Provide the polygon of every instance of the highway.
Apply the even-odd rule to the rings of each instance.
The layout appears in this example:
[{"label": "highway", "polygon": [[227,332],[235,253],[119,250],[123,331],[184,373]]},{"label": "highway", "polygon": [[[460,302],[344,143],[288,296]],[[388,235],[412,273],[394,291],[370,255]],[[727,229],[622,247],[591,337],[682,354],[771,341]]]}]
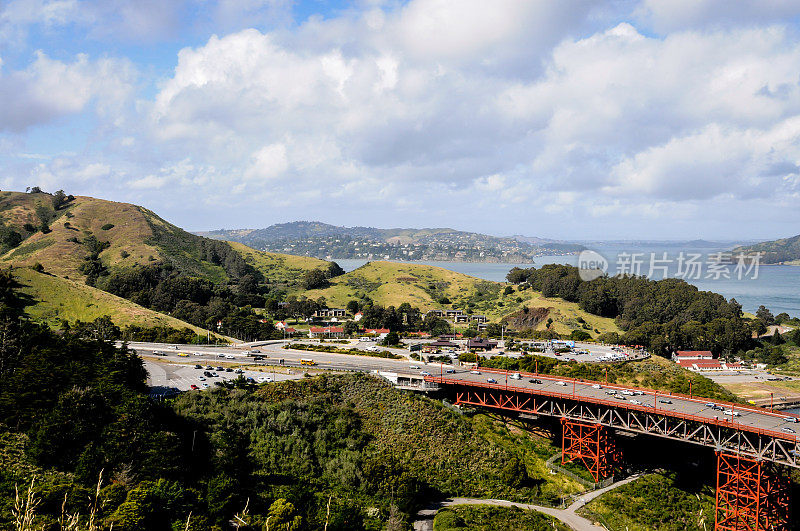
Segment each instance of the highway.
[{"label": "highway", "polygon": [[[253,357],[240,348],[225,346],[174,345],[161,343],[129,342],[128,347],[143,356],[147,356],[162,362],[221,365],[230,364],[243,365],[279,365],[280,359],[284,360],[283,366],[292,367],[300,367],[300,359],[313,359],[317,364],[314,368],[366,372],[379,371],[400,372],[418,375],[421,370],[426,370],[426,364],[409,359],[397,360],[366,356],[284,349],[285,341],[276,341],[256,347],[250,351],[259,350],[254,355],[266,357],[262,360],[254,361]],[[432,373],[434,364],[429,364],[427,370]],[[155,356],[153,352],[161,352],[164,356]],[[338,345],[331,343],[332,346],[349,347],[346,345]],[[403,352],[408,355],[407,351],[392,349],[397,352]],[[420,369],[411,369],[412,366]]]},{"label": "highway", "polygon": [[[518,380],[509,377],[515,373],[481,368],[478,375],[462,368],[455,368],[455,372],[450,374],[435,374],[424,379],[439,383],[476,385],[487,389],[512,390],[522,390],[545,396],[576,399],[588,402],[598,403],[678,417],[688,417],[714,424],[751,431],[766,430],[774,433],[782,439],[797,442],[800,429],[800,417],[786,413],[769,411],[751,406],[745,406],[647,391],[641,391],[636,395],[623,393],[631,392],[635,389],[616,385],[606,385],[542,375],[525,375]],[[530,380],[537,380],[542,383],[535,383]]]}]

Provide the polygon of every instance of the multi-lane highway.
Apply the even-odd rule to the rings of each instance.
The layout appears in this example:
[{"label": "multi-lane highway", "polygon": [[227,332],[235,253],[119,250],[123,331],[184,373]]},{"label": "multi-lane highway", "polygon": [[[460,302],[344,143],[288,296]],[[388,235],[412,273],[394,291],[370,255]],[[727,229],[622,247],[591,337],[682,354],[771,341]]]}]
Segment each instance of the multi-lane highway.
[{"label": "multi-lane highway", "polygon": [[[685,415],[738,426],[781,432],[789,438],[796,437],[800,430],[800,417],[778,411],[772,412],[758,408],[712,401],[707,399],[686,397],[620,386],[578,381],[550,376],[540,375],[525,375],[516,380],[513,376],[519,373],[484,369],[472,371],[461,368],[454,368],[454,373],[444,374],[445,380],[454,383],[476,384],[486,388],[503,389],[520,389],[547,396],[558,396],[596,402],[601,401],[641,410],[669,414]],[[433,374],[429,379],[438,381],[440,374]]]}]

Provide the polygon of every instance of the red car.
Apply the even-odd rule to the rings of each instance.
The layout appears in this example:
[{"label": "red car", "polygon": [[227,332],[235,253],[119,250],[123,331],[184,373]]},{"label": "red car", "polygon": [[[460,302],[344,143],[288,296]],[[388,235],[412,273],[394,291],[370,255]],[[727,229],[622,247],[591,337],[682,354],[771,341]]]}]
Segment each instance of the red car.
[{"label": "red car", "polygon": [[191,386],[192,391],[193,390],[199,390],[199,387],[197,385],[193,384]]}]

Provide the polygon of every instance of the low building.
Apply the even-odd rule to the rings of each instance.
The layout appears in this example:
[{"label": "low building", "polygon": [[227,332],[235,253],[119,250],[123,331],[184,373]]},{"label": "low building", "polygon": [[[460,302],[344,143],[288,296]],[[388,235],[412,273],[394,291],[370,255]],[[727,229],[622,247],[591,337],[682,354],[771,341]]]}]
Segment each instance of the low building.
[{"label": "low building", "polygon": [[334,317],[338,318],[346,316],[346,310],[337,308],[323,308],[318,310],[314,313],[314,317]]},{"label": "low building", "polygon": [[678,351],[673,354],[672,359],[677,363],[683,361],[706,360],[713,360],[713,354],[709,351]]},{"label": "low building", "polygon": [[344,337],[344,329],[341,327],[332,327],[311,327],[309,331],[309,337]]},{"label": "low building", "polygon": [[487,317],[484,315],[471,315],[470,317],[470,321],[473,322],[480,324],[481,323],[487,323],[488,321]]},{"label": "low building", "polygon": [[428,311],[425,315],[425,317],[433,316],[434,317],[438,317],[440,318],[444,316],[444,312],[441,310],[436,309]]},{"label": "low building", "polygon": [[445,310],[445,317],[448,318],[455,318],[455,317],[463,314],[463,310],[451,309],[447,309],[449,310]]},{"label": "low building", "polygon": [[490,341],[484,338],[476,337],[477,338],[472,338],[467,341],[467,350],[492,350],[497,347],[498,343],[493,341]]},{"label": "low building", "polygon": [[363,334],[369,335],[373,335],[383,339],[390,333],[390,329],[386,328],[381,328],[379,329],[365,329]]},{"label": "low building", "polygon": [[457,323],[469,323],[470,321],[470,316],[469,316],[465,314],[459,314],[461,315],[456,315],[454,318],[454,322]]},{"label": "low building", "polygon": [[422,351],[428,353],[433,353],[441,351],[442,349],[449,350],[455,350],[459,348],[457,344],[441,339],[422,345]]},{"label": "low building", "polygon": [[354,315],[353,320],[357,322],[361,320],[363,318],[363,314],[362,312],[358,312]]}]

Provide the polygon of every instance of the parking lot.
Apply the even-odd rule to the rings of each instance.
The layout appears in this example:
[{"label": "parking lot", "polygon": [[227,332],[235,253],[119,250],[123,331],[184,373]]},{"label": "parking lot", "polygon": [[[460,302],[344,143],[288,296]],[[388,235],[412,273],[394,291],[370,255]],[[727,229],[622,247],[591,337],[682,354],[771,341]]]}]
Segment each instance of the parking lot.
[{"label": "parking lot", "polygon": [[215,383],[238,378],[240,375],[246,378],[252,378],[255,383],[260,383],[303,378],[304,371],[298,369],[278,367],[266,367],[262,370],[244,370],[240,373],[236,373],[233,364],[221,362],[217,362],[212,365],[208,364],[200,364],[200,369],[195,368],[196,364],[186,364],[156,361],[144,358],[144,364],[148,374],[148,385],[152,387],[173,388],[183,391],[198,389],[205,389],[214,387]]}]

